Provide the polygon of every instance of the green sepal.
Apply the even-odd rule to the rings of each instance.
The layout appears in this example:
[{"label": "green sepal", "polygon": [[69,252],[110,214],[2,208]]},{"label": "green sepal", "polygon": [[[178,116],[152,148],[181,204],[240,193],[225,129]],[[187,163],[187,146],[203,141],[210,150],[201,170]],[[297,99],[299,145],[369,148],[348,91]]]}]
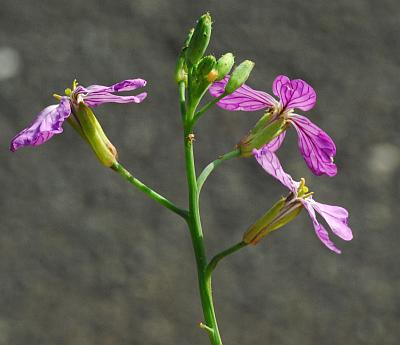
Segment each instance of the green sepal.
[{"label": "green sepal", "polygon": [[243,237],[243,242],[250,244],[256,244],[264,237],[270,233],[282,227],[290,222],[296,218],[303,208],[302,203],[298,200],[288,202],[289,197],[282,197],[281,199],[247,230]]},{"label": "green sepal", "polygon": [[273,115],[267,112],[257,123],[250,133],[243,138],[237,146],[240,150],[240,157],[248,157],[252,156],[252,151],[255,149],[259,149],[263,146],[268,143],[280,134],[285,130],[286,130],[285,121],[283,118],[274,119],[276,120],[271,119]]},{"label": "green sepal", "polygon": [[232,53],[226,53],[218,59],[216,66],[216,68],[217,76],[215,80],[219,81],[223,79],[231,70],[233,66],[234,62],[234,57]]},{"label": "green sepal", "polygon": [[240,65],[235,68],[225,88],[225,92],[226,94],[230,94],[232,93],[245,83],[249,76],[255,64],[255,63],[249,60],[244,60]]},{"label": "green sepal", "polygon": [[115,148],[109,140],[105,134],[102,128],[91,109],[82,102],[74,106],[73,111],[74,115],[77,117],[82,133],[91,147],[99,160],[104,166],[109,167],[113,166],[113,164],[117,162],[117,152]]},{"label": "green sepal", "polygon": [[265,236],[268,232],[268,227],[274,220],[279,214],[283,207],[284,207],[286,198],[283,197],[276,203],[260,218],[251,226],[249,228],[246,232],[243,237],[243,241],[246,243],[254,243],[255,239],[261,236],[261,237]]},{"label": "green sepal", "polygon": [[210,40],[212,28],[212,23],[210,14],[206,13],[200,17],[195,28],[192,36],[189,43],[186,56],[188,63],[194,66],[198,63],[203,56],[208,46]]}]

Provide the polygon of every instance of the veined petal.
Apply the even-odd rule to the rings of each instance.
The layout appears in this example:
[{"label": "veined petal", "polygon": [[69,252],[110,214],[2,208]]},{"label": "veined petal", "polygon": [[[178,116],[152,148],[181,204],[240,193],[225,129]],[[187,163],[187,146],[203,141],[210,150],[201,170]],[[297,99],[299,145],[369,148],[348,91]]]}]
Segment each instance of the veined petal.
[{"label": "veined petal", "polygon": [[[225,110],[234,111],[254,111],[267,108],[273,107],[277,102],[272,96],[262,91],[255,90],[244,84],[231,94],[227,95],[216,104]],[[222,95],[225,89],[225,87],[230,77],[226,77],[220,81],[216,82],[209,88],[210,94],[214,97],[218,97]]]},{"label": "veined petal", "polygon": [[321,129],[305,117],[294,113],[289,119],[295,128],[298,135],[298,145],[305,162],[313,173],[318,176],[324,174],[331,176],[335,176],[337,173],[337,167],[333,162],[333,158],[336,154],[336,148],[332,139]]},{"label": "veined petal", "polygon": [[146,98],[147,94],[146,92],[133,96],[121,96],[113,94],[126,91],[131,91],[146,85],[146,81],[142,79],[131,79],[129,80],[125,80],[110,86],[92,85],[87,88],[80,86],[75,90],[75,93],[81,94],[83,99],[84,103],[90,107],[94,107],[106,103],[140,103]]},{"label": "veined petal", "polygon": [[279,149],[283,142],[286,134],[286,131],[283,131],[283,132],[272,140],[267,144],[264,147],[268,149],[269,151],[274,152],[275,152]]},{"label": "veined petal", "polygon": [[316,102],[316,94],[313,88],[309,84],[304,81],[300,79],[290,80],[287,76],[281,75],[274,80],[273,85],[273,91],[274,95],[279,97],[281,101],[282,106],[285,108],[295,109],[296,108],[305,111],[309,110],[313,108]]},{"label": "veined petal", "polygon": [[106,103],[140,103],[146,98],[147,94],[146,92],[140,94],[135,96],[120,96],[116,95],[106,92],[93,92],[84,97],[84,103],[90,107],[94,107]]},{"label": "veined petal", "polygon": [[138,88],[144,87],[147,83],[145,80],[141,79],[127,79],[129,80],[124,80],[118,83],[114,84],[110,86],[95,85],[91,85],[85,89],[90,93],[91,92],[97,92],[101,91],[114,93],[117,92],[130,91],[134,90]]},{"label": "veined petal", "polygon": [[352,240],[353,236],[352,232],[348,225],[348,214],[347,210],[341,207],[337,206],[328,205],[317,202],[312,199],[311,198],[310,202],[313,207],[325,220],[335,234],[344,240],[348,241]]},{"label": "veined petal", "polygon": [[299,186],[299,182],[294,181],[291,176],[284,171],[278,158],[274,153],[265,146],[259,150],[254,149],[253,152],[254,156],[258,163],[262,166],[265,171],[274,177],[278,180],[291,191],[294,193],[296,193]]},{"label": "veined petal", "polygon": [[53,135],[61,133],[63,130],[62,126],[66,118],[70,117],[71,111],[70,103],[68,97],[62,97],[59,104],[49,106],[40,112],[35,120],[31,125],[20,132],[11,140],[10,149],[13,152],[22,147],[27,146],[38,146],[49,140]]},{"label": "veined petal", "polygon": [[303,205],[308,212],[312,220],[315,231],[317,236],[326,247],[338,254],[342,253],[341,252],[330,239],[328,233],[324,227],[318,222],[313,206],[310,202],[310,199],[302,199],[301,201]]}]

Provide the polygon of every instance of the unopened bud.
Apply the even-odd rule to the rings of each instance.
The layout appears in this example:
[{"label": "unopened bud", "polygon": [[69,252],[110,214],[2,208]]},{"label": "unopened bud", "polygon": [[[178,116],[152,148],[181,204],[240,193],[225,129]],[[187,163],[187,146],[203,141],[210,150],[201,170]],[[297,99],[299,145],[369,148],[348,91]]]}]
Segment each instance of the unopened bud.
[{"label": "unopened bud", "polygon": [[117,151],[113,144],[109,140],[105,134],[102,128],[91,109],[82,102],[75,106],[73,110],[74,114],[78,119],[81,131],[80,135],[83,135],[95,153],[100,162],[106,167],[110,167],[117,162]]},{"label": "unopened bud", "polygon": [[248,244],[257,244],[260,240],[271,232],[278,229],[282,227],[294,219],[301,211],[303,207],[299,200],[293,200],[291,194],[286,198],[282,198],[269,210],[247,230],[243,237],[243,241]]},{"label": "unopened bud", "polygon": [[234,57],[232,53],[227,53],[220,57],[217,62],[216,69],[217,73],[217,77],[218,78],[214,79],[218,81],[221,80],[229,73],[233,66],[234,62]]},{"label": "unopened bud", "polygon": [[216,64],[216,60],[214,56],[210,55],[202,58],[198,64],[194,69],[193,76],[190,87],[191,89],[191,96],[189,106],[195,108],[213,81],[209,79],[212,75]]},{"label": "unopened bud", "polygon": [[210,40],[212,28],[212,23],[210,13],[205,13],[207,14],[202,15],[198,21],[193,34],[190,40],[187,51],[187,59],[190,64],[195,65],[198,63],[203,56],[208,46]]},{"label": "unopened bud", "polygon": [[195,75],[199,81],[202,81],[202,79],[207,79],[210,72],[212,72],[216,64],[216,60],[214,56],[210,55],[202,58],[198,64],[198,65],[196,69]]},{"label": "unopened bud", "polygon": [[244,60],[240,65],[235,68],[225,88],[225,92],[226,94],[230,94],[232,93],[246,82],[255,64],[255,63],[249,60]]},{"label": "unopened bud", "polygon": [[191,29],[188,34],[178,58],[175,70],[175,72],[174,76],[175,80],[178,84],[183,81],[187,84],[187,72],[186,55],[187,49],[194,31],[194,29]]},{"label": "unopened bud", "polygon": [[182,51],[179,56],[177,62],[174,76],[176,83],[185,82],[186,85],[187,83],[187,75],[186,64],[185,53],[186,52]]}]

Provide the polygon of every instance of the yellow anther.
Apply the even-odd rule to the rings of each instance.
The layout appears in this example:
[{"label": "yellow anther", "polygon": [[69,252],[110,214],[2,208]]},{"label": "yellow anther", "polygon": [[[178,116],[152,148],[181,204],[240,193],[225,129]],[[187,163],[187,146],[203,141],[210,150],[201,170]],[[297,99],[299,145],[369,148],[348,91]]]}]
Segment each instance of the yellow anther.
[{"label": "yellow anther", "polygon": [[63,97],[57,94],[53,94],[53,96],[56,100],[60,101],[62,98]]}]

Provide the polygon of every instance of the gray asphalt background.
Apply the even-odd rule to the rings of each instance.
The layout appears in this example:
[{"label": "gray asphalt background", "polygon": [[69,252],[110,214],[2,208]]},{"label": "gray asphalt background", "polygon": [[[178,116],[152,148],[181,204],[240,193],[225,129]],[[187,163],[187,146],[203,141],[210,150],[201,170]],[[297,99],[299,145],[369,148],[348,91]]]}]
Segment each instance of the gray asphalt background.
[{"label": "gray asphalt background", "polygon": [[[137,76],[148,80],[148,99],[140,105],[104,105],[95,111],[112,142],[118,147],[122,163],[147,183],[182,206],[187,200],[177,95],[172,75],[178,50],[187,32],[202,13],[210,10],[215,24],[209,51],[217,55],[232,51],[238,60],[251,59],[257,64],[248,84],[270,92],[274,76],[283,74],[308,81],[318,92],[317,106],[306,115],[335,138],[339,173],[336,178],[312,177],[299,154],[293,130],[279,153],[286,170],[296,177],[305,176],[318,201],[347,207],[355,237],[350,244],[331,236],[344,253],[340,257],[330,252],[315,237],[310,219],[303,212],[297,220],[254,247],[244,249],[221,264],[215,272],[214,285],[216,307],[224,344],[311,345],[396,345],[400,338],[399,200],[400,150],[399,126],[400,58],[400,2],[395,0],[279,1],[200,1],[108,0],[102,1],[0,0],[0,345],[37,345],[208,344],[207,336],[196,325],[202,320],[191,243],[183,222],[127,184],[118,175],[100,166],[90,150],[71,128],[38,149],[23,149],[12,155],[8,150],[9,140],[45,106],[54,103],[51,93],[62,93],[75,77],[84,85],[112,83]],[[237,159],[222,166],[207,182],[201,200],[205,236],[210,256],[239,240],[246,228],[286,191],[262,171],[253,159]],[[196,147],[199,167],[231,149],[256,121],[261,113],[228,112],[216,108],[201,120],[196,132]]]}]

